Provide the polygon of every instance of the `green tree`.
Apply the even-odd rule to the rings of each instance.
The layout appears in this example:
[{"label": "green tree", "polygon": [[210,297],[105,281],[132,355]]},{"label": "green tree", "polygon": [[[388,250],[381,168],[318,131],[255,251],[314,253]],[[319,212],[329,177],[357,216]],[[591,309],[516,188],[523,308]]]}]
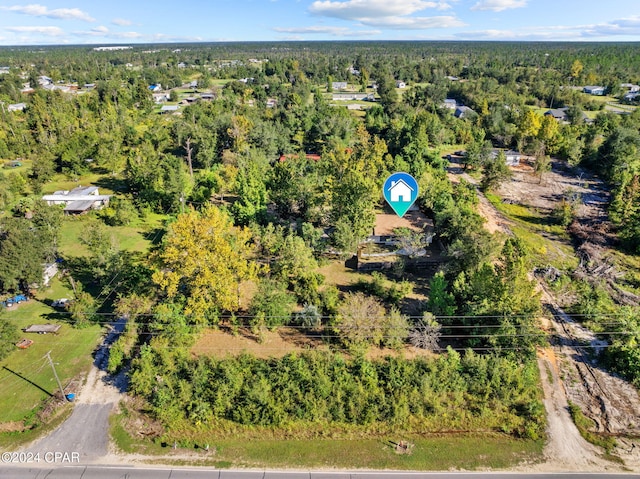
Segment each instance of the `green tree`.
[{"label": "green tree", "polygon": [[169,227],[161,248],[153,257],[158,269],[153,275],[153,280],[167,295],[169,299],[184,297],[184,312],[194,322],[202,322],[211,319],[217,321],[217,314],[222,311],[237,311],[239,307],[240,284],[246,280],[255,279],[259,266],[251,260],[252,248],[249,242],[251,237],[249,230],[233,226],[229,217],[217,208],[208,205],[201,212],[191,211],[179,216]]},{"label": "green tree", "polygon": [[339,334],[341,334],[343,341],[349,345],[376,344],[380,342],[383,336],[382,329],[383,320],[385,312],[384,308],[378,300],[360,293],[352,293],[347,295],[340,306],[338,306],[338,313],[336,319]]},{"label": "green tree", "polygon": [[481,185],[482,189],[486,191],[498,188],[502,182],[511,178],[512,174],[506,163],[506,158],[504,152],[500,151],[496,157],[488,161],[484,164]]},{"label": "green tree", "polygon": [[261,280],[258,286],[258,290],[251,301],[250,309],[252,317],[249,321],[250,325],[254,326],[259,325],[259,321],[264,321],[264,325],[269,328],[273,328],[290,322],[292,312],[296,302],[294,297],[288,292],[284,283],[268,278]]},{"label": "green tree", "polygon": [[15,351],[15,344],[19,339],[18,329],[16,327],[4,314],[0,314],[0,360],[4,359],[9,353]]}]

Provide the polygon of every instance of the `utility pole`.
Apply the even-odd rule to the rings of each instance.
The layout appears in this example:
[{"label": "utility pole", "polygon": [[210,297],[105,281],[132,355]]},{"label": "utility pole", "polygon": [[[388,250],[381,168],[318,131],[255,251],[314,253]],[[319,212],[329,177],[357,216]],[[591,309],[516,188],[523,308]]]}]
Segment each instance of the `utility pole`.
[{"label": "utility pole", "polygon": [[63,398],[64,400],[66,397],[63,388],[61,384],[58,376],[53,362],[50,356],[50,351],[46,353],[46,358],[48,359],[49,363],[51,366],[56,380]]}]

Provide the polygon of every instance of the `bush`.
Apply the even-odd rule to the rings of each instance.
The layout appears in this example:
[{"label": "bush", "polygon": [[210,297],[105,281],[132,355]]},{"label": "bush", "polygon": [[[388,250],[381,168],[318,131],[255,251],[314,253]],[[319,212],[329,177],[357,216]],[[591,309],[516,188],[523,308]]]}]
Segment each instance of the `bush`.
[{"label": "bush", "polygon": [[7,355],[15,349],[15,344],[18,340],[19,336],[17,328],[6,318],[0,316],[0,360],[4,359]]},{"label": "bush", "polygon": [[257,318],[262,318],[266,327],[273,328],[285,324],[289,321],[295,303],[295,299],[286,289],[284,284],[271,279],[264,279],[260,282],[258,291],[252,300],[250,309],[252,316],[249,322],[251,326],[256,326]]}]

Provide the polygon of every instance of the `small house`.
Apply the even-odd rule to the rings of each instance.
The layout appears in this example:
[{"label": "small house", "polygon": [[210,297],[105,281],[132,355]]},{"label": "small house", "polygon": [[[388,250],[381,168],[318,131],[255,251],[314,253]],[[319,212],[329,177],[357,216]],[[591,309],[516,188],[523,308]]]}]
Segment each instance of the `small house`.
[{"label": "small house", "polygon": [[56,276],[58,272],[58,264],[55,262],[51,263],[47,263],[43,265],[43,278],[42,283],[44,286],[48,286],[52,278]]},{"label": "small house", "polygon": [[546,116],[551,116],[558,121],[560,121],[564,122],[568,121],[568,117],[567,112],[568,108],[567,107],[563,107],[563,108],[552,109],[548,110],[543,114]]},{"label": "small house", "polygon": [[15,104],[9,104],[7,108],[7,109],[9,112],[18,111],[23,111],[26,109],[27,105],[24,103],[19,103]]},{"label": "small house", "polygon": [[444,108],[455,110],[457,106],[457,101],[454,99],[445,99],[443,103],[443,107],[446,107]]},{"label": "small house", "polygon": [[154,101],[156,104],[161,103],[162,103],[169,100],[169,94],[164,92],[160,93],[156,92],[151,94]]},{"label": "small house", "polygon": [[504,153],[505,158],[505,162],[507,166],[519,166],[522,154],[513,150],[502,150],[495,149],[491,151],[491,156],[493,159],[497,158],[501,150]]},{"label": "small house", "polygon": [[587,94],[598,96],[602,96],[606,94],[605,93],[606,88],[602,86],[587,86],[583,87],[583,92]]},{"label": "small house", "polygon": [[153,84],[148,87],[152,92],[160,92],[162,89],[161,84],[157,83],[159,84]]},{"label": "small house", "polygon": [[266,102],[266,107],[269,108],[275,108],[277,105],[277,99],[273,98],[269,98]]},{"label": "small house", "polygon": [[352,93],[337,93],[332,95],[332,100],[337,101],[357,101],[355,100],[364,101],[375,101],[374,94],[370,93],[361,93],[356,92]]},{"label": "small house", "polygon": [[346,90],[348,85],[347,82],[332,82],[332,84],[331,85],[333,90]]},{"label": "small house", "polygon": [[179,108],[178,105],[163,105],[160,110],[159,114],[169,114],[177,112]]},{"label": "small house", "polygon": [[49,195],[44,195],[42,199],[49,205],[65,205],[64,212],[67,214],[81,214],[96,209],[100,209],[107,205],[112,195],[100,195],[97,187],[92,186],[88,187],[78,187],[68,191],[57,191]]},{"label": "small house", "polygon": [[406,83],[403,81],[398,80],[397,82],[396,80],[396,88],[401,89],[407,88],[406,87]]},{"label": "small house", "polygon": [[474,110],[466,106],[461,105],[456,107],[454,114],[456,118],[467,118],[476,114]]}]

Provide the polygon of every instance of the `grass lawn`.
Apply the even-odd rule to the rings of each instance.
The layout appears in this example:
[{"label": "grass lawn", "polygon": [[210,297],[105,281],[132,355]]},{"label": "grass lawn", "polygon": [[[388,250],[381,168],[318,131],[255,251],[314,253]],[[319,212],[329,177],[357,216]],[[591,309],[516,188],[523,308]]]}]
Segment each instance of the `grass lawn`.
[{"label": "grass lawn", "polygon": [[[83,329],[75,329],[67,324],[62,323],[62,327],[57,335],[49,334],[40,335],[23,333],[22,337],[32,339],[35,343],[26,350],[17,349],[0,362],[0,422],[21,421],[40,405],[42,401],[58,390],[52,370],[44,358],[45,354],[50,351],[63,387],[67,385],[70,380],[89,368],[92,361],[91,354],[101,336],[102,329],[99,325]],[[7,310],[3,315],[3,320],[7,319],[21,329],[33,324],[44,324],[57,321],[47,318],[55,316],[55,310],[49,306],[51,300],[63,297],[71,297],[71,293],[54,277],[50,287],[39,292],[36,298]]]},{"label": "grass lawn", "polygon": [[[204,431],[196,441],[181,441],[176,449],[146,440],[131,437],[123,425],[123,415],[112,417],[112,434],[118,447],[126,452],[148,454],[150,463],[154,461],[153,456],[162,456],[162,462],[184,463],[180,456],[190,454],[190,462],[222,468],[243,467],[266,468],[364,469],[420,470],[427,471],[497,469],[510,467],[525,462],[529,463],[542,461],[543,441],[517,440],[508,436],[496,434],[480,435],[449,435],[428,437],[410,436],[386,437],[363,439],[327,439],[287,440],[231,438],[208,437]],[[403,439],[414,445],[410,454],[397,454],[395,444]],[[209,444],[209,451],[204,450],[205,444]]]},{"label": "grass lawn", "polygon": [[[105,175],[100,173],[93,172],[82,176],[76,180],[62,174],[56,174],[52,181],[48,182],[43,185],[42,194],[51,194],[56,191],[63,190],[71,190],[80,186],[85,186],[94,185],[100,181]],[[112,194],[113,191],[103,187],[100,187],[100,194]]]},{"label": "grass lawn", "polygon": [[20,161],[21,166],[12,167],[8,166],[13,160],[7,160],[5,161],[0,161],[0,173],[4,174],[5,176],[12,172],[20,174],[25,173],[23,174],[28,174],[31,168],[32,160],[22,159],[14,161]]},{"label": "grass lawn", "polygon": [[[144,220],[140,219],[129,225],[125,226],[109,227],[109,232],[114,235],[118,245],[121,250],[137,252],[146,252],[152,244],[156,234],[155,230],[162,227],[162,223],[167,216],[156,214],[149,214]],[[72,256],[76,257],[90,255],[86,247],[79,240],[86,231],[86,226],[92,220],[91,215],[71,216],[65,217],[60,234],[59,252],[64,256]]]},{"label": "grass lawn", "polygon": [[230,82],[234,81],[236,79],[211,79],[210,82],[210,86],[223,86]]}]

